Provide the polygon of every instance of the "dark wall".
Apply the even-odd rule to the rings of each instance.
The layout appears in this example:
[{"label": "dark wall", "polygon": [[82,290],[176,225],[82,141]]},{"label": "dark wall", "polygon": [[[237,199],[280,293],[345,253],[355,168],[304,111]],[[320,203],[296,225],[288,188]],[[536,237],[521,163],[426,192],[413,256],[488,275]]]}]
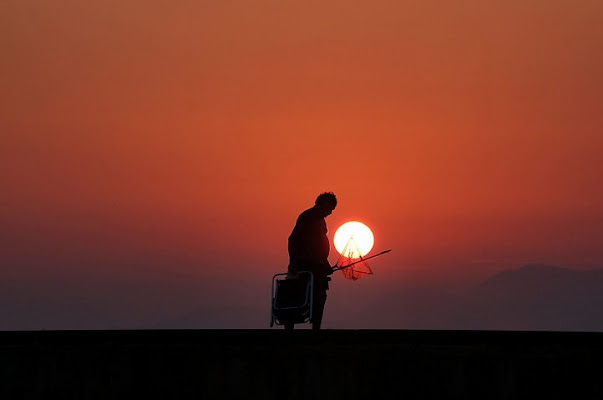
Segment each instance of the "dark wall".
[{"label": "dark wall", "polygon": [[597,333],[441,331],[347,331],[217,330],[169,331],[70,331],[0,332],[0,399],[36,398],[97,399],[145,397],[150,398],[325,399],[415,398],[457,399],[476,398],[505,399],[525,398],[572,399],[603,398],[603,334]]}]

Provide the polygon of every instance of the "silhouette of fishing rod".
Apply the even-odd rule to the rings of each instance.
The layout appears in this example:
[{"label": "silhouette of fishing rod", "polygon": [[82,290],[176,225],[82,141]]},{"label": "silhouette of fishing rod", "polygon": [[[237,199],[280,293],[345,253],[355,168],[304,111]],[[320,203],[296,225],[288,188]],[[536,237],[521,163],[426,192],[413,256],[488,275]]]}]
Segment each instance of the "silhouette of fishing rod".
[{"label": "silhouette of fishing rod", "polygon": [[388,249],[372,256],[364,258],[360,255],[360,259],[347,265],[339,267],[337,265],[331,269],[333,270],[331,271],[336,271],[348,268],[359,263],[364,262],[368,260],[387,253],[391,252],[392,249]]}]

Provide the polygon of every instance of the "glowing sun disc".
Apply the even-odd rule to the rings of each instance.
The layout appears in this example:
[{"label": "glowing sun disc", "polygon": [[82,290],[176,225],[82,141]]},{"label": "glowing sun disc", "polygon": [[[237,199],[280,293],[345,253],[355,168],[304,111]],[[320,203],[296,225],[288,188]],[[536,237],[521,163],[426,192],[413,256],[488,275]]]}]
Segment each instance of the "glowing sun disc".
[{"label": "glowing sun disc", "polygon": [[339,253],[345,257],[352,258],[356,258],[363,257],[370,252],[374,244],[374,237],[372,231],[363,223],[355,221],[351,221],[343,224],[336,231],[334,237],[334,246]]}]

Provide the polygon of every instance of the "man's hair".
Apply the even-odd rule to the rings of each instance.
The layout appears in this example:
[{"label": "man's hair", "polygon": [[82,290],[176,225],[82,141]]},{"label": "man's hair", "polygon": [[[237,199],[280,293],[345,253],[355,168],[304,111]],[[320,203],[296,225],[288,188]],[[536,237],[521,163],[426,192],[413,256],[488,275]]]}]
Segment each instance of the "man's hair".
[{"label": "man's hair", "polygon": [[329,204],[333,206],[333,208],[337,206],[337,199],[334,193],[332,192],[324,192],[320,194],[319,194],[315,201],[315,205]]}]

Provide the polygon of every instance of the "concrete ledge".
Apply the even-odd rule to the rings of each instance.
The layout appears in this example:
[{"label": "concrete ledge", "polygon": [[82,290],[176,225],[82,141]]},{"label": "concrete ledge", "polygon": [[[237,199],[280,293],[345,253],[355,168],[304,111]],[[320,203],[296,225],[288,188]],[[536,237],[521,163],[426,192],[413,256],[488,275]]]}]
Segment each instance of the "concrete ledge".
[{"label": "concrete ledge", "polygon": [[56,331],[0,332],[0,397],[4,399],[34,398],[95,399],[146,397],[156,398],[319,399],[410,398],[464,399],[469,398],[508,399],[542,397],[549,399],[603,399],[603,333],[450,331],[344,331],[222,330],[158,330],[153,331]]}]

